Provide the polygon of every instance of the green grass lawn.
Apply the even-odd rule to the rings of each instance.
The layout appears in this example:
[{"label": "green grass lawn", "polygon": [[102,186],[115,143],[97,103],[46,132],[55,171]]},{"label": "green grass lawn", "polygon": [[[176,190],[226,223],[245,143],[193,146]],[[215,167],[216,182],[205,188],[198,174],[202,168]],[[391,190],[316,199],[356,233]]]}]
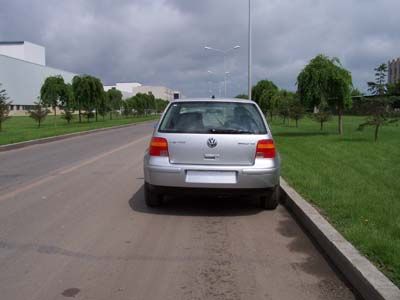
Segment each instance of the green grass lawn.
[{"label": "green grass lawn", "polygon": [[160,116],[148,116],[123,118],[115,118],[112,120],[99,118],[99,122],[95,122],[92,118],[89,124],[84,117],[82,123],[77,122],[78,116],[69,124],[63,119],[57,116],[55,124],[54,121],[54,116],[48,116],[40,128],[37,127],[37,123],[29,117],[21,116],[16,117],[11,117],[10,119],[3,123],[3,129],[0,133],[0,145],[1,145],[42,138],[77,132],[85,131],[99,128],[103,128],[134,123],[139,122],[158,119]]},{"label": "green grass lawn", "polygon": [[282,124],[281,120],[277,119],[271,122],[273,134],[282,158],[282,175],[299,193],[316,206],[339,231],[400,287],[400,126],[393,125],[381,128],[378,142],[373,141],[373,128],[368,128],[363,132],[356,131],[357,126],[365,119],[361,117],[344,117],[344,134],[342,138],[337,133],[337,118],[331,120],[322,133],[319,129],[319,124],[311,120],[307,119],[300,121],[299,128]]}]

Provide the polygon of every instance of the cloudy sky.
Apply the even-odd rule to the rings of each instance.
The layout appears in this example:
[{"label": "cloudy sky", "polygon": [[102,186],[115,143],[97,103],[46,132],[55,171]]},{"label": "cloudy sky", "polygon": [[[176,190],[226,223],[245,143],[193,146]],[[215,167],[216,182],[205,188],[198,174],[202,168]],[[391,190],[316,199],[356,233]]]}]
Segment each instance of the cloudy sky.
[{"label": "cloudy sky", "polygon": [[[86,73],[100,77],[105,85],[117,82],[138,82],[150,85],[164,85],[182,91],[187,96],[206,96],[211,88],[215,94],[219,94],[224,71],[223,59],[220,54],[204,50],[206,45],[222,49],[227,49],[236,45],[242,46],[228,55],[226,67],[229,72],[228,95],[232,96],[247,91],[247,0],[70,0],[66,1],[52,0],[0,0],[0,40],[26,40],[46,46],[48,65],[78,73]],[[297,74],[312,57],[320,53],[339,57],[345,67],[352,72],[355,86],[365,91],[365,82],[373,78],[373,68],[379,64],[400,55],[399,0],[253,0],[253,13],[254,81],[266,78],[273,80],[279,87],[295,91]],[[214,75],[209,75],[208,70],[214,71]]]}]

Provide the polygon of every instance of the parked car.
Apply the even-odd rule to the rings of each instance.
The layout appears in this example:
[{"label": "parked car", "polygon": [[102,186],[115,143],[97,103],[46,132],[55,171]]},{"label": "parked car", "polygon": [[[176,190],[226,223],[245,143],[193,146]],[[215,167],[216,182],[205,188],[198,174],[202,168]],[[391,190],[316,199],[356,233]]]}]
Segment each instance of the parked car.
[{"label": "parked car", "polygon": [[159,122],[155,127],[151,141],[144,158],[145,198],[146,204],[151,207],[160,206],[164,195],[180,195],[187,193],[194,195],[209,194],[217,196],[236,195],[252,195],[258,198],[262,207],[266,209],[276,209],[279,198],[280,159],[270,129],[262,112],[256,103],[252,101],[237,99],[185,99],[171,102],[166,109]]}]

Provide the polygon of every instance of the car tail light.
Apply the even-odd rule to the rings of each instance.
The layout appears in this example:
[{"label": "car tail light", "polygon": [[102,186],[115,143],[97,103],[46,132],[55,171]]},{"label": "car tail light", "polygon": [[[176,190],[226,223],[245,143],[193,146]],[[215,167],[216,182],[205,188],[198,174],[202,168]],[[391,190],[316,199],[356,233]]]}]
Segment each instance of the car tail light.
[{"label": "car tail light", "polygon": [[274,141],[270,139],[262,140],[258,141],[256,151],[256,158],[275,158],[276,154],[276,150],[275,148]]},{"label": "car tail light", "polygon": [[166,139],[164,138],[157,137],[153,137],[150,143],[149,152],[150,156],[169,156],[168,149],[168,143]]}]

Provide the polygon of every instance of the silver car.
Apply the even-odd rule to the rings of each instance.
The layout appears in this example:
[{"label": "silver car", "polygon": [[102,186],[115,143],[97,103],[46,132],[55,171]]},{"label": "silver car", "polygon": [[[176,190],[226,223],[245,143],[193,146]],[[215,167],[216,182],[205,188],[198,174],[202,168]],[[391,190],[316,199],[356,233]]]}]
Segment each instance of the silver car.
[{"label": "silver car", "polygon": [[236,99],[186,99],[171,102],[155,127],[151,141],[144,158],[145,198],[146,204],[151,207],[160,206],[164,195],[181,195],[187,193],[193,195],[210,194],[214,196],[240,195],[253,195],[258,198],[262,207],[266,209],[274,209],[278,206],[279,194],[280,160],[271,133],[265,118],[257,104],[252,101]]}]

